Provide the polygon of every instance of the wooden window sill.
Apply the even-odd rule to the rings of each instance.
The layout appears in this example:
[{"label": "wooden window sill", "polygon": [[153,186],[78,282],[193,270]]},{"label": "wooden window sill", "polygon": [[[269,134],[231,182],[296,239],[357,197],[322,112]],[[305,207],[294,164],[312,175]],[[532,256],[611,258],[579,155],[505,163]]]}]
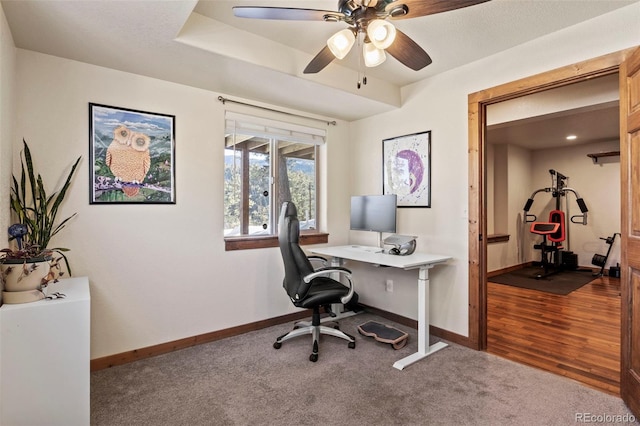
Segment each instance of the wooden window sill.
[{"label": "wooden window sill", "polygon": [[[267,236],[242,236],[224,237],[226,251],[278,247],[278,237],[275,235],[269,235]],[[302,231],[300,235],[300,245],[305,245],[322,244],[328,242],[328,233],[323,233],[315,231]]]},{"label": "wooden window sill", "polygon": [[510,235],[508,234],[491,234],[493,235],[488,235],[487,239],[487,243],[490,244],[494,243],[507,242],[509,241]]}]

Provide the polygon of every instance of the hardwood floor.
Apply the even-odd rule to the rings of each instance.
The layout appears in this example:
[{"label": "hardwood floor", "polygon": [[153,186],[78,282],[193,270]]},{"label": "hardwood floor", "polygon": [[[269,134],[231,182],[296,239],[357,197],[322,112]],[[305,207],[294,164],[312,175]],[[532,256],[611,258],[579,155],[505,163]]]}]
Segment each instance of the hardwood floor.
[{"label": "hardwood floor", "polygon": [[566,296],[562,296],[489,282],[487,304],[488,315],[487,338],[487,351],[502,357],[574,379],[594,388],[619,396],[620,362],[620,279],[601,277]]}]

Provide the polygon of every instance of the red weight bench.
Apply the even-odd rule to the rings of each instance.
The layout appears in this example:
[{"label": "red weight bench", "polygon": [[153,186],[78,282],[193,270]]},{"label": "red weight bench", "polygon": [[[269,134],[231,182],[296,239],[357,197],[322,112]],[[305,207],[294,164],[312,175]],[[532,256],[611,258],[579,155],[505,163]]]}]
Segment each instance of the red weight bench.
[{"label": "red weight bench", "polygon": [[565,216],[563,211],[558,210],[554,210],[549,213],[549,222],[533,222],[530,228],[530,232],[538,235],[542,235],[543,241],[539,244],[534,245],[534,249],[541,249],[541,258],[540,265],[545,271],[541,274],[537,274],[535,278],[540,279],[560,271],[559,262],[558,251],[563,249],[561,242],[566,239],[565,226]]}]

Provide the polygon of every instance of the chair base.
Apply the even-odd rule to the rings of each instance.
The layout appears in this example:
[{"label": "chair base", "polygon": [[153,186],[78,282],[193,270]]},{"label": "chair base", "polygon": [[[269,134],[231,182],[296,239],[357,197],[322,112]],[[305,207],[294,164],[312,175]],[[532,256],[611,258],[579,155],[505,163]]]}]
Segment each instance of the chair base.
[{"label": "chair base", "polygon": [[273,345],[274,349],[280,349],[282,342],[304,335],[312,334],[313,350],[309,358],[311,362],[316,362],[318,358],[319,340],[321,334],[329,335],[347,340],[349,342],[348,347],[354,349],[356,344],[354,337],[336,328],[325,326],[320,324],[320,317],[318,309],[314,309],[311,325],[308,321],[297,322],[294,326],[293,330],[277,338]]}]

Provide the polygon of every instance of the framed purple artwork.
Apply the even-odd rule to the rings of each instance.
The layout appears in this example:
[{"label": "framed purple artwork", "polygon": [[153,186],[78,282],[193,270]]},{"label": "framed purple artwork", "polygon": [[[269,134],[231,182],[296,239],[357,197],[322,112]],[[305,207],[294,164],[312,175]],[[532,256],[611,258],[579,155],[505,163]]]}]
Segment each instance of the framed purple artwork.
[{"label": "framed purple artwork", "polygon": [[383,194],[397,194],[397,207],[431,207],[431,172],[430,161],[431,131],[426,131],[383,140]]}]

